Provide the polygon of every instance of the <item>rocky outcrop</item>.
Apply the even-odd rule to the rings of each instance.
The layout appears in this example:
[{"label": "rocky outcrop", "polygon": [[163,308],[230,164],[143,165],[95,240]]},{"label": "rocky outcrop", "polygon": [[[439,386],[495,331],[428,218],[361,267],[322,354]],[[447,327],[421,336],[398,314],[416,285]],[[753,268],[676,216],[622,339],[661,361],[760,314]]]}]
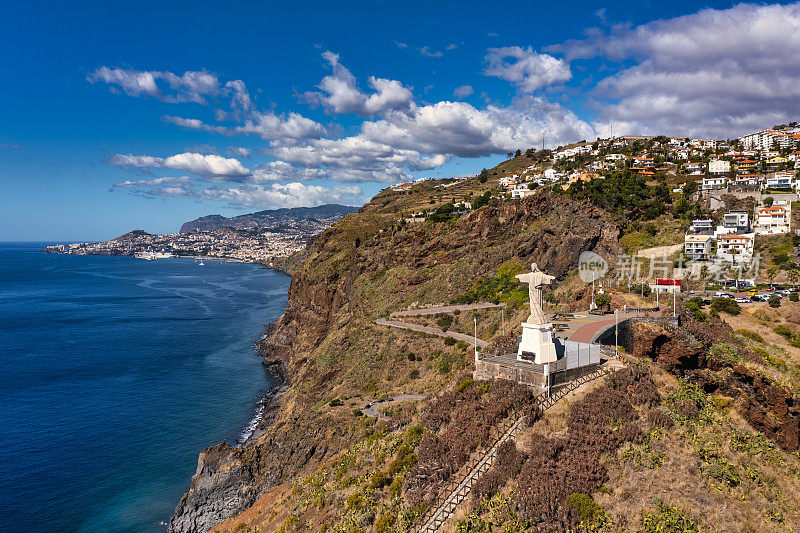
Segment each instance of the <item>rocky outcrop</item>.
[{"label": "rocky outcrop", "polygon": [[[635,356],[648,358],[677,374],[702,385],[706,391],[736,398],[740,414],[756,429],[772,439],[788,452],[800,449],[800,407],[791,390],[775,382],[763,372],[735,361],[748,360],[756,365],[764,363],[742,343],[733,337],[731,328],[718,318],[710,317],[705,321],[699,321],[681,305],[681,327],[677,328],[666,324],[631,320],[623,336],[629,345],[626,349]],[[714,357],[712,347],[720,343],[726,344],[736,351],[738,358]]]},{"label": "rocky outcrop", "polygon": [[169,531],[177,533],[191,533],[201,531],[207,531],[216,524],[238,513],[252,504],[256,499],[259,492],[254,474],[242,457],[242,450],[237,450],[224,442],[206,449],[200,453],[196,472],[192,479],[190,487],[181,499],[175,513],[169,523]]}]

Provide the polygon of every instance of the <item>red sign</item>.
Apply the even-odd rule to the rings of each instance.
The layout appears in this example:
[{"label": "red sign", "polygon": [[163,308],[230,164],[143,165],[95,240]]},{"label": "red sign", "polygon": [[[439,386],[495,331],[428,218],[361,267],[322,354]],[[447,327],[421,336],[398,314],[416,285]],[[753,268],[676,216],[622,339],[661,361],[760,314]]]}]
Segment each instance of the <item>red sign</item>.
[{"label": "red sign", "polygon": [[661,278],[656,278],[655,283],[657,285],[677,286],[681,286],[681,280],[677,279]]}]

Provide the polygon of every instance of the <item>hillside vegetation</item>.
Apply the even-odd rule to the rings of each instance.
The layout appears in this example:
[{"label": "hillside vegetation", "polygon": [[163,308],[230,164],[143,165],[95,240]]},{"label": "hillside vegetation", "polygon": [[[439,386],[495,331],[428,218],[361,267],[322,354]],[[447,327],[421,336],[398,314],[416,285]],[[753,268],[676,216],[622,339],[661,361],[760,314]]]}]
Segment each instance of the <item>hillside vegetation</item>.
[{"label": "hillside vegetation", "polygon": [[[577,257],[587,249],[612,258],[625,251],[625,237],[641,231],[654,238],[645,224],[682,220],[665,202],[620,203],[601,194],[603,190],[543,191],[523,200],[490,200],[505,169],[502,165],[482,176],[457,182],[432,180],[401,191],[387,190],[319,236],[285,265],[292,274],[287,310],[259,344],[267,365],[283,374],[288,382],[277,410],[244,447],[220,444],[202,452],[196,473],[169,526],[172,532],[214,529],[218,531],[406,531],[475,449],[491,441],[499,425],[513,413],[513,383],[472,381],[473,351],[469,343],[381,326],[374,322],[394,311],[426,305],[488,301],[508,303],[506,328],[516,328],[526,316],[526,294],[512,277],[534,262],[557,278],[547,308],[567,310],[586,303],[586,288],[576,277]],[[773,364],[716,317],[682,310],[687,329],[633,329],[629,349],[641,362],[576,393],[543,418],[528,408],[532,394],[522,390],[517,405],[529,414],[529,424],[516,443],[505,446],[497,465],[482,480],[448,527],[477,532],[489,528],[562,530],[582,526],[598,530],[722,530],[743,516],[753,530],[797,527],[798,417],[794,391],[772,372]],[[481,339],[500,342],[499,309],[455,313],[446,323],[435,316],[409,320],[469,334],[476,318]],[[398,395],[416,395],[412,398],[378,405],[379,417],[365,415],[366,404]],[[464,199],[488,198],[461,216],[447,206]],[[442,215],[423,222],[404,222],[410,214],[424,210]],[[661,184],[633,184],[644,198]],[[673,486],[696,486],[683,496],[670,494]],[[711,504],[721,511],[709,517],[702,507]]]}]

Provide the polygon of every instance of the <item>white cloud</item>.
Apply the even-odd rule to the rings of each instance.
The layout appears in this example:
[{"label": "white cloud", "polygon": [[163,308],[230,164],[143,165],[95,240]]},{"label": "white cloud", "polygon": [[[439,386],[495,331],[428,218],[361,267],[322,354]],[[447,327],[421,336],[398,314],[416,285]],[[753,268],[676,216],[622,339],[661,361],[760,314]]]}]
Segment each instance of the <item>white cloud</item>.
[{"label": "white cloud", "polygon": [[248,159],[252,156],[252,149],[244,147],[236,147],[230,146],[227,150],[229,154],[236,156],[242,157]]},{"label": "white cloud", "polygon": [[130,96],[150,96],[165,102],[191,102],[206,104],[205,96],[213,96],[220,93],[220,84],[218,79],[215,75],[205,71],[188,71],[181,75],[166,71],[143,71],[132,69],[111,68],[104,66],[92,72],[87,78],[92,83],[101,81],[111,86],[117,86]]},{"label": "white cloud", "polygon": [[548,54],[535,53],[531,47],[524,49],[518,46],[489,48],[485,59],[488,64],[484,71],[486,75],[500,78],[515,84],[522,92],[532,92],[544,87],[569,81],[572,77],[569,65],[566,61],[554,57]]},{"label": "white cloud", "polygon": [[362,190],[356,186],[338,186],[329,188],[316,185],[308,185],[296,182],[284,184],[273,184],[267,187],[256,185],[243,185],[229,188],[217,187],[198,191],[196,197],[204,200],[221,201],[236,207],[267,208],[314,206],[323,205],[329,203],[351,203],[362,194]]},{"label": "white cloud", "polygon": [[163,177],[145,180],[127,180],[113,184],[112,189],[123,188],[137,188],[160,187],[185,183],[189,183],[195,180],[195,178],[188,176],[182,176],[178,177]]},{"label": "white cloud", "polygon": [[285,161],[273,161],[271,162],[257,166],[252,173],[252,182],[257,183],[271,183],[290,180],[297,181],[306,181],[328,177],[324,170],[317,168],[299,168]]},{"label": "white cloud", "polygon": [[412,115],[394,115],[388,119],[362,123],[362,134],[367,140],[421,153],[463,157],[480,157],[538,145],[541,141],[542,133],[546,132],[548,146],[593,137],[594,129],[570,111],[557,104],[538,98],[528,96],[517,98],[510,107],[490,105],[483,109],[478,109],[468,103],[444,101],[421,107]]},{"label": "white cloud", "polygon": [[463,85],[458,87],[454,91],[454,96],[457,98],[463,98],[470,95],[474,94],[474,88],[470,85]]},{"label": "white cloud", "polygon": [[182,170],[208,178],[222,177],[235,178],[249,176],[252,172],[243,166],[237,159],[227,158],[217,155],[205,155],[196,153],[187,152],[164,158],[149,156],[141,156],[118,154],[109,158],[108,162],[113,165],[143,168],[164,168]]},{"label": "white cloud", "polygon": [[404,149],[368,139],[361,135],[338,139],[323,139],[315,140],[301,146],[284,146],[271,149],[269,153],[282,161],[310,169],[324,169],[328,176],[340,182],[381,182],[392,183],[410,176],[409,171],[427,170],[439,167],[451,157],[443,154],[426,157],[414,150]]},{"label": "white cloud", "polygon": [[602,57],[625,64],[626,68],[600,81],[594,92],[596,98],[612,103],[602,106],[598,123],[615,122],[615,131],[633,133],[644,132],[721,137],[730,137],[785,121],[797,119],[800,96],[800,3],[785,5],[740,4],[725,10],[705,9],[694,14],[653,22],[632,28],[619,26],[605,32],[596,29],[589,31],[586,39],[568,42],[547,49],[562,54],[569,60]]},{"label": "white cloud", "polygon": [[423,46],[416,49],[422,56],[435,58],[439,58],[443,56],[442,51],[434,50],[427,46]]},{"label": "white cloud", "polygon": [[[153,180],[148,184],[144,182],[137,184],[131,193],[149,198],[179,198],[190,199],[200,202],[222,202],[236,208],[245,208],[266,209],[287,207],[315,206],[330,203],[360,203],[361,188],[356,186],[345,186],[325,187],[294,182],[266,186],[254,184],[244,184],[228,187],[216,185],[209,188],[195,188],[191,184],[180,181],[172,182],[166,180],[176,180],[179,178],[166,178],[160,184]],[[113,188],[127,188],[125,181]]]},{"label": "white cloud", "polygon": [[369,81],[370,87],[375,91],[368,96],[359,89],[355,76],[339,62],[339,55],[326,50],[322,55],[324,59],[328,61],[332,70],[332,74],[324,77],[318,87],[323,92],[307,92],[302,95],[302,99],[310,103],[316,103],[322,105],[328,113],[339,114],[354,114],[362,116],[373,116],[392,111],[412,109],[414,105],[412,92],[398,81],[370,76]]}]

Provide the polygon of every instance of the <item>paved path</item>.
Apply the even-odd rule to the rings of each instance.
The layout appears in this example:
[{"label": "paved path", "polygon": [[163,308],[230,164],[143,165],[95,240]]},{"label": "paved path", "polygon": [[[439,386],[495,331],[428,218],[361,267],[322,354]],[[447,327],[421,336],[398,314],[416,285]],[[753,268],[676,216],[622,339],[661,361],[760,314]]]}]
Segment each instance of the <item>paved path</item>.
[{"label": "paved path", "polygon": [[[435,335],[443,337],[451,337],[455,339],[467,342],[471,344],[476,341],[473,336],[451,331],[446,332],[438,328],[409,323],[394,320],[376,319],[376,324],[402,329],[406,329]],[[488,346],[488,342],[481,339],[477,339],[477,347],[484,348]]]},{"label": "paved path", "polygon": [[393,312],[389,317],[417,316],[420,315],[429,315],[441,313],[451,313],[456,310],[465,311],[479,309],[485,309],[500,308],[505,306],[505,304],[496,304],[489,302],[479,302],[481,303],[457,305],[435,306]]},{"label": "paved path", "polygon": [[[594,315],[585,312],[581,313],[575,313],[572,318],[561,320],[553,320],[554,323],[567,324],[567,329],[557,332],[557,336],[562,339],[578,342],[591,342],[597,333],[607,328],[615,323],[614,315]],[[620,312],[619,317],[619,322],[628,318],[644,316],[642,313]],[[662,312],[650,312],[651,317],[661,316]]]},{"label": "paved path", "polygon": [[403,394],[381,400],[375,400],[370,402],[362,409],[362,413],[366,416],[371,417],[376,417],[385,420],[389,420],[389,418],[377,409],[382,405],[397,401],[407,401],[411,400],[418,401],[426,399],[428,396],[413,394]]}]

